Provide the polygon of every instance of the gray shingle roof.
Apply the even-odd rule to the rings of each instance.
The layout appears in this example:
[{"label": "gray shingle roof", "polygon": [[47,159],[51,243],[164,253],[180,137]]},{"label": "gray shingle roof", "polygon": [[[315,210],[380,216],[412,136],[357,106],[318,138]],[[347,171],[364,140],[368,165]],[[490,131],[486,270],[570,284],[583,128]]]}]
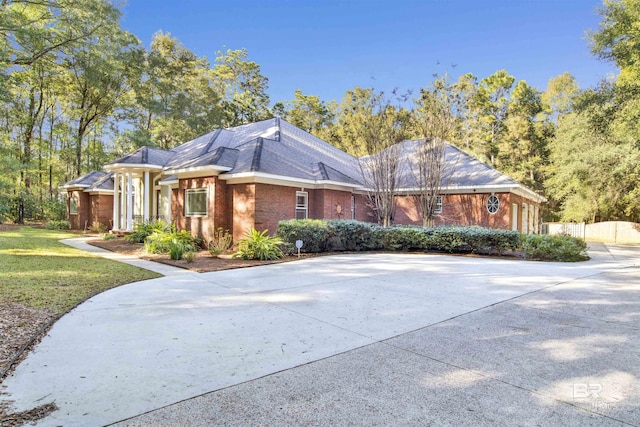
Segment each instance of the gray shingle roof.
[{"label": "gray shingle roof", "polygon": [[[511,178],[449,143],[445,142],[444,161],[443,186],[451,188],[462,187],[507,186],[518,186],[519,184]],[[413,188],[417,187],[416,176],[418,169],[417,154],[425,139],[404,141],[399,145],[402,162],[400,181],[402,188]]]},{"label": "gray shingle roof", "polygon": [[114,187],[113,182],[113,173],[109,172],[93,171],[72,180],[62,185],[63,188],[82,188],[86,191],[96,190],[113,190]]},{"label": "gray shingle roof", "polygon": [[[232,158],[229,150],[225,150],[226,159],[234,161],[228,174],[251,172],[258,172],[294,178],[314,180],[329,180],[353,184],[357,184],[357,159],[320,139],[282,120],[277,118],[228,129],[221,129],[189,142],[175,149],[179,158],[187,158],[189,154],[199,153],[197,158],[204,158],[203,152],[211,152],[223,147],[233,150],[236,157]],[[328,178],[323,178],[317,169],[320,162],[329,169]],[[173,158],[169,164],[178,163]]]},{"label": "gray shingle roof", "polygon": [[150,165],[165,166],[171,157],[173,157],[174,153],[170,151],[145,146],[136,150],[109,163],[107,165],[118,164],[145,164]]},{"label": "gray shingle roof", "polygon": [[[338,182],[347,185],[365,185],[358,159],[343,151],[279,118],[225,129],[219,129],[194,139],[171,150],[143,147],[109,164],[145,164],[163,166],[165,171],[178,169],[211,166],[230,168],[227,174],[234,174],[255,172],[297,179]],[[510,186],[517,187],[518,183],[467,153],[447,143],[445,156],[449,171],[445,183],[448,188],[465,187]],[[401,181],[401,187],[406,189],[415,188],[416,155],[419,145],[425,140],[412,140],[399,143],[403,163]],[[79,184],[84,179],[95,180],[103,176],[87,175],[64,185]]]}]

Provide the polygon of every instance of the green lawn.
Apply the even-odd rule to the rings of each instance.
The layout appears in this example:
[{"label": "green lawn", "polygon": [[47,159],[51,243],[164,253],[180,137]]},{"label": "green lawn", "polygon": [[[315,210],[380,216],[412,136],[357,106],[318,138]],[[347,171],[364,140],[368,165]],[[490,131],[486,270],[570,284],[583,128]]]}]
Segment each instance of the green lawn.
[{"label": "green lawn", "polygon": [[59,243],[58,240],[73,237],[70,233],[33,228],[24,226],[11,231],[0,232],[0,302],[17,302],[29,307],[50,309],[55,312],[61,312],[86,299],[105,290],[131,282],[160,277],[159,274],[114,261],[95,256]]}]

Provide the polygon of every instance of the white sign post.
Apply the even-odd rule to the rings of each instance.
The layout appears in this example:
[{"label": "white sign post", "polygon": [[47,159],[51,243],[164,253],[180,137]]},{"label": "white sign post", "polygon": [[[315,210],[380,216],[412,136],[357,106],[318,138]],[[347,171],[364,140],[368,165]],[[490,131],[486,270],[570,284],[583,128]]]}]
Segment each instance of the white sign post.
[{"label": "white sign post", "polygon": [[297,240],[295,244],[298,251],[298,257],[300,257],[300,250],[303,245],[303,241],[301,240]]}]

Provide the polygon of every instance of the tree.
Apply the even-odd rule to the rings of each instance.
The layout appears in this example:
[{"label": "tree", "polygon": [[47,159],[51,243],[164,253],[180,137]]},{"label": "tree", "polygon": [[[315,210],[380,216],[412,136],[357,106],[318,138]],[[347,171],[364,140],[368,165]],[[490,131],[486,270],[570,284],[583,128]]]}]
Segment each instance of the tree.
[{"label": "tree", "polygon": [[590,33],[592,51],[598,58],[613,62],[621,69],[620,80],[626,83],[637,81],[640,76],[640,33],[637,28],[640,21],[640,0],[605,0],[603,8],[599,11],[602,18],[598,31]]},{"label": "tree", "polygon": [[[116,7],[102,9],[111,25],[104,25],[95,32],[91,40],[86,40],[82,46],[78,47],[73,46],[65,49],[64,63],[70,74],[68,93],[72,106],[72,115],[76,122],[75,149],[76,154],[75,175],[80,176],[83,172],[83,164],[82,159],[85,136],[92,126],[101,120],[108,118],[116,108],[117,104],[129,88],[130,80],[130,64],[133,57],[137,55],[138,41],[133,35],[121,29],[119,25],[120,12]],[[89,21],[94,18],[86,16]]]},{"label": "tree", "polygon": [[552,129],[542,114],[543,108],[540,92],[523,81],[519,81],[515,86],[512,92],[504,124],[503,134],[498,144],[497,159],[497,166],[504,172],[521,183],[537,191],[542,191],[544,178],[543,171],[547,161],[547,142],[552,133]]},{"label": "tree", "polygon": [[287,121],[304,130],[317,136],[332,122],[333,118],[331,112],[325,103],[320,100],[318,96],[310,95],[304,95],[300,89],[296,89],[293,101],[286,102],[288,107],[285,117]]},{"label": "tree", "polygon": [[640,212],[635,201],[639,195],[638,180],[640,172],[640,152],[627,144],[612,141],[607,135],[594,132],[587,115],[578,113],[570,113],[561,120],[551,148],[551,173],[546,185],[553,197],[562,202],[562,219],[566,221],[584,221],[593,222],[611,220],[624,220],[639,221]]},{"label": "tree", "polygon": [[504,125],[508,110],[509,100],[509,94],[515,80],[513,76],[509,75],[506,70],[500,70],[495,73],[485,78],[480,81],[476,92],[471,100],[471,108],[477,116],[478,119],[476,131],[482,146],[482,157],[488,161],[492,166],[496,164],[496,157],[498,153],[498,144],[504,130]]},{"label": "tree", "polygon": [[154,145],[165,149],[169,149],[223,125],[223,112],[220,103],[221,96],[215,83],[208,61],[198,57],[168,33],[158,32],[152,38],[150,50],[135,58],[135,65],[133,69],[137,72],[123,108],[123,116],[133,127],[120,134],[120,152],[126,152],[144,145]]},{"label": "tree", "polygon": [[[0,72],[32,66],[42,61],[49,61],[52,54],[57,55],[65,48],[79,47],[98,33],[103,27],[112,25],[112,11],[114,7],[111,3],[101,0],[4,0],[0,4]],[[6,80],[6,75],[2,72],[0,82],[0,97],[7,92],[3,84]]]},{"label": "tree", "polygon": [[423,226],[433,226],[435,214],[442,187],[446,185],[456,166],[457,159],[451,158],[447,159],[447,141],[454,137],[458,126],[458,121],[455,113],[461,100],[456,87],[448,82],[448,76],[433,81],[430,87],[421,90],[420,98],[416,99],[414,130],[418,137],[417,151],[412,162],[412,172],[417,185],[417,191],[414,197],[422,218]]},{"label": "tree", "polygon": [[553,122],[557,123],[558,119],[571,111],[573,99],[580,91],[574,76],[566,72],[554,78],[551,78],[548,82],[547,89],[542,93],[541,98],[543,105]]},{"label": "tree", "polygon": [[222,103],[225,114],[224,126],[235,126],[250,123],[268,118],[271,114],[268,107],[269,97],[266,92],[268,85],[268,79],[261,74],[260,67],[257,63],[248,60],[248,53],[246,49],[219,51],[216,60],[216,65],[212,72],[220,93],[224,94]]},{"label": "tree", "polygon": [[395,214],[397,194],[402,165],[400,161],[402,148],[399,143],[407,137],[407,120],[402,109],[392,104],[391,100],[382,92],[377,93],[372,90],[366,90],[370,95],[367,103],[360,105],[364,114],[364,120],[357,136],[364,142],[367,155],[358,159],[369,206],[373,211],[379,224],[385,227],[391,226]]}]

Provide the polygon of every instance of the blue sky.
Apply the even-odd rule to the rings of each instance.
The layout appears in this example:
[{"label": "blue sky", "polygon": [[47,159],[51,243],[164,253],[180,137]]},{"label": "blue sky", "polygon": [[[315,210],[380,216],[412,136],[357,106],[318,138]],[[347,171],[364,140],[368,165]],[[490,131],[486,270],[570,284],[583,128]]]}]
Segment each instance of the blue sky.
[{"label": "blue sky", "polygon": [[192,51],[213,61],[221,47],[248,50],[250,59],[260,64],[263,75],[269,78],[269,93],[272,102],[292,99],[295,89],[301,89],[306,94],[318,95],[325,101],[341,99],[345,91],[356,86],[372,86],[379,90],[416,90],[429,84],[435,73],[456,76],[470,72],[482,79],[500,68],[542,90],[550,78],[567,71],[573,74],[582,88],[589,87],[616,70],[613,65],[596,59],[590,54],[586,31],[597,29],[600,19],[596,11],[602,2],[595,0],[432,0],[426,1],[380,0],[272,1],[129,0],[124,7],[123,27],[138,36],[148,47],[153,33],[159,30],[169,32]]}]

